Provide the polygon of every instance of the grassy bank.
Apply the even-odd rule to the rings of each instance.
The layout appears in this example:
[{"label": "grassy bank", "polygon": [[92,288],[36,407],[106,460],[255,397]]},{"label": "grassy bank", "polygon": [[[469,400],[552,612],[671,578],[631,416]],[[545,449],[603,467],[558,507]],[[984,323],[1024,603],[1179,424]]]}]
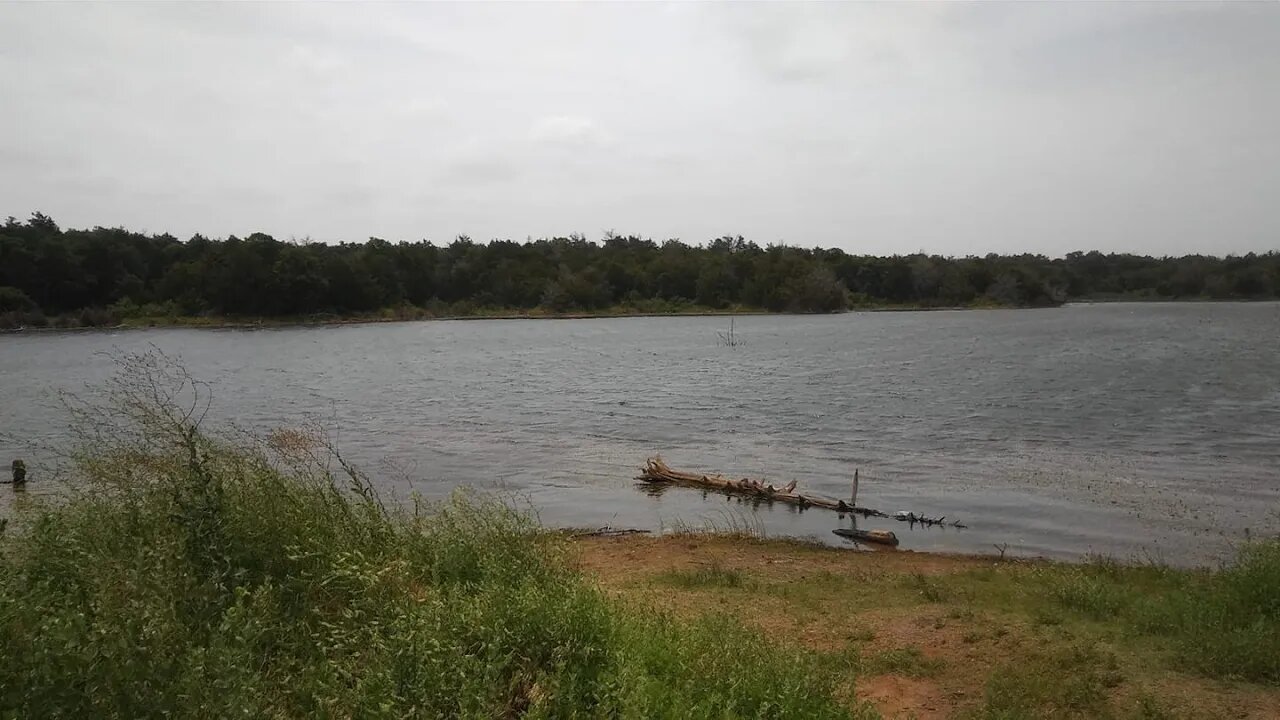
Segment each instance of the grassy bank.
[{"label": "grassy bank", "polygon": [[652,717],[1269,718],[1280,704],[1276,607],[1280,547],[1257,545],[1227,572],[1199,573],[1098,563],[1075,566],[903,553],[859,553],[725,535],[566,541],[500,505],[459,498],[440,506],[387,511],[357,478],[282,470],[261,454],[214,447],[198,439],[194,451],[93,458],[94,491],[69,503],[36,511],[6,533],[0,558],[0,715],[8,717]]},{"label": "grassy bank", "polygon": [[851,552],[788,541],[717,535],[582,540],[576,545],[580,568],[626,606],[669,609],[679,617],[696,618],[731,607],[739,620],[777,643],[816,652],[851,680],[857,701],[873,703],[887,717],[953,718],[1276,718],[1280,706],[1280,542],[1270,541],[1245,548],[1235,564],[1219,572],[1177,570],[1161,566],[1120,564],[1099,559],[1081,564],[997,560],[989,557],[942,556],[907,552]]}]

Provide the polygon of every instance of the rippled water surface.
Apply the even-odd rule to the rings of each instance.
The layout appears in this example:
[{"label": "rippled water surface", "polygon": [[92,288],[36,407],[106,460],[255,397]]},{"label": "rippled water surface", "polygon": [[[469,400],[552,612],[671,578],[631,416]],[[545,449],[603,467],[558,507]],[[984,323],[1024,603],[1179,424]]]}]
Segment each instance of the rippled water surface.
[{"label": "rippled water surface", "polygon": [[460,484],[509,489],[528,499],[548,525],[668,528],[682,523],[753,524],[769,533],[836,540],[829,530],[851,522],[827,512],[751,506],[681,488],[654,497],[637,489],[632,477],[647,456],[660,453],[672,466],[799,482],[803,491],[844,497],[855,467],[862,471],[861,505],[962,519],[968,530],[913,529],[890,520],[859,523],[896,530],[904,548],[987,552],[1006,542],[1012,552],[1078,558],[1083,552],[1155,556],[1178,563],[1210,563],[1229,556],[1232,542],[1280,529],[1280,304],[1083,304],[1037,311],[927,312],[737,318],[741,347],[718,346],[725,318],[651,318],[411,323],[258,330],[148,330],[0,335],[0,459],[27,456],[34,481],[49,473],[46,445],[58,445],[67,425],[51,393],[101,382],[114,368],[102,351],[160,347],[213,387],[215,418],[263,429],[321,417],[347,455],[364,465],[389,491],[439,496]]}]

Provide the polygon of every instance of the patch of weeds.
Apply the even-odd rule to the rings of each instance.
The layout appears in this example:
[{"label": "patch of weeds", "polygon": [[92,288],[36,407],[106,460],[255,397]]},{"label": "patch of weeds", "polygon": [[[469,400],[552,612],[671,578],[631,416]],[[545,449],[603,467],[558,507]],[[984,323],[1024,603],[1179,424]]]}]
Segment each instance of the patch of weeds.
[{"label": "patch of weeds", "polygon": [[973,644],[979,642],[982,638],[982,634],[978,631],[968,631],[962,635],[961,640],[967,644]]},{"label": "patch of weeds", "polygon": [[738,507],[718,511],[702,518],[700,523],[693,524],[677,518],[672,521],[668,529],[671,535],[693,537],[713,535],[721,537],[730,537],[745,541],[761,541],[767,538],[763,522],[758,514]]},{"label": "patch of weeds", "polygon": [[1134,715],[1138,720],[1174,720],[1174,716],[1160,704],[1150,692],[1144,692],[1138,697],[1137,706]]},{"label": "patch of weeds", "polygon": [[952,594],[937,580],[917,572],[905,577],[904,584],[912,593],[926,602],[935,603],[942,603],[950,599]]},{"label": "patch of weeds", "polygon": [[1039,626],[1059,626],[1063,623],[1065,618],[1061,610],[1055,607],[1037,607],[1032,611],[1031,618],[1034,623]]},{"label": "patch of weeds", "polygon": [[992,582],[996,576],[996,571],[990,567],[983,567],[969,572],[969,576],[974,580],[979,582],[988,583]]},{"label": "patch of weeds", "polygon": [[968,599],[970,605],[979,600],[983,606],[1005,609],[1022,608],[1026,605],[1028,580],[1034,574],[1034,569],[1012,564],[995,567],[980,567],[965,571],[948,577],[948,585],[959,595]]},{"label": "patch of weeds", "polygon": [[861,649],[855,645],[851,644],[840,650],[822,655],[824,666],[834,673],[860,675],[863,671],[863,665]]},{"label": "patch of weeds", "polygon": [[1114,556],[1095,552],[1089,552],[1084,555],[1085,562],[1081,567],[1087,568],[1097,575],[1118,578],[1123,577],[1132,567],[1119,562]]},{"label": "patch of weeds", "polygon": [[1051,599],[1063,607],[1080,613],[1094,620],[1107,620],[1115,617],[1131,604],[1133,596],[1131,591],[1115,581],[1114,576],[1108,573],[1100,577],[1082,570],[1069,573],[1055,579],[1048,587],[1048,594]]},{"label": "patch of weeds", "polygon": [[1129,608],[1125,618],[1131,630],[1144,634],[1159,636],[1168,636],[1176,633],[1190,609],[1184,599],[1180,599],[1166,595],[1151,595],[1136,599]]},{"label": "patch of weeds", "polygon": [[926,657],[916,645],[887,650],[862,659],[860,669],[863,674],[870,675],[896,674],[911,677],[931,677],[937,675],[946,664],[942,659]]},{"label": "patch of weeds", "polygon": [[1245,546],[1234,565],[1216,574],[1205,577],[1181,599],[1174,597],[1166,598],[1173,608],[1179,665],[1212,677],[1236,678],[1280,686],[1280,539]]},{"label": "patch of weeds", "polygon": [[849,641],[865,643],[874,640],[876,636],[874,630],[868,627],[861,627],[853,630],[846,636]]},{"label": "patch of weeds", "polygon": [[744,588],[748,583],[747,574],[738,569],[726,568],[717,563],[691,570],[673,570],[657,575],[655,579],[664,584],[687,589],[730,588]]},{"label": "patch of weeds", "polygon": [[1107,698],[1109,690],[1123,681],[1114,654],[1092,645],[1078,645],[1064,649],[1032,655],[999,668],[993,672],[988,681],[983,705],[975,712],[978,718],[997,719],[1032,717],[1039,718],[1109,718],[1114,716]]},{"label": "patch of weeds", "polygon": [[1126,566],[1109,559],[1097,559],[1077,568],[1049,567],[1035,577],[1040,595],[1050,606],[1033,610],[1033,620],[1042,625],[1061,623],[1052,615],[1062,612],[1076,613],[1093,620],[1111,623],[1111,629],[1130,636],[1165,637],[1174,650],[1174,662],[1180,667],[1208,677],[1235,679],[1280,686],[1280,540],[1268,540],[1244,546],[1234,564],[1216,573],[1178,570],[1156,564]]},{"label": "patch of weeds", "polygon": [[828,570],[821,570],[809,576],[806,580],[812,585],[826,589],[838,590],[844,588],[852,582],[864,580],[862,578],[852,574],[841,574],[832,572]]}]

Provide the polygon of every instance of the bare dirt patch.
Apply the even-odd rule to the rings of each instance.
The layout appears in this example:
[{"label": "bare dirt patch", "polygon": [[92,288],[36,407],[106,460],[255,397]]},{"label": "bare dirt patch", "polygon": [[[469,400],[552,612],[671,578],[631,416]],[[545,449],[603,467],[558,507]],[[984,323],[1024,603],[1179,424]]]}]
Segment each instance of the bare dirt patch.
[{"label": "bare dirt patch", "polygon": [[982,556],[944,555],[895,550],[863,551],[846,551],[801,543],[714,535],[636,536],[621,537],[586,537],[575,540],[582,568],[595,573],[606,583],[675,568],[687,568],[714,562],[745,570],[762,570],[782,579],[823,571],[831,572],[916,573],[938,575],[991,564],[993,560]]},{"label": "bare dirt patch", "polygon": [[954,709],[951,704],[943,699],[941,690],[934,681],[890,675],[880,675],[858,683],[858,699],[870,702],[887,718],[912,717],[921,720],[933,720],[949,717]]}]

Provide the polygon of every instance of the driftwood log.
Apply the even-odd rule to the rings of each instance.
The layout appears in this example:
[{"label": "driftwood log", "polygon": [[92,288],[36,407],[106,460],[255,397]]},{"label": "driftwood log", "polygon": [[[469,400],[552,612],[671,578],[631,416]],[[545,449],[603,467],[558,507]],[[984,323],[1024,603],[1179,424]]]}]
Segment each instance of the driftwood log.
[{"label": "driftwood log", "polygon": [[640,534],[649,534],[651,531],[645,529],[615,528],[609,526],[605,526],[594,530],[587,530],[571,533],[569,537],[575,539],[589,537],[623,537]]},{"label": "driftwood log", "polygon": [[796,482],[792,481],[781,487],[748,478],[734,479],[717,474],[712,475],[684,472],[672,469],[659,457],[649,458],[637,479],[648,484],[672,484],[720,491],[770,502],[780,502],[803,508],[813,507],[831,510],[846,514],[857,514],[867,517],[889,517],[884,513],[873,509],[857,507],[842,500],[803,494],[796,492]]},{"label": "driftwood log", "polygon": [[876,530],[863,530],[855,528],[849,529],[841,528],[832,531],[836,535],[859,542],[866,542],[895,547],[899,545],[899,541],[896,535],[892,531]]},{"label": "driftwood log", "polygon": [[956,520],[947,520],[945,516],[935,518],[912,512],[900,511],[891,515],[874,509],[856,506],[859,472],[855,471],[850,502],[796,492],[797,482],[793,480],[780,487],[764,482],[747,478],[733,479],[717,474],[703,474],[679,471],[671,468],[659,457],[649,458],[637,479],[651,486],[678,485],[717,491],[762,501],[787,503],[801,508],[814,507],[833,510],[843,514],[856,514],[865,517],[891,518],[908,523],[913,527],[918,524],[924,526],[942,526],[963,529],[968,526]]}]

